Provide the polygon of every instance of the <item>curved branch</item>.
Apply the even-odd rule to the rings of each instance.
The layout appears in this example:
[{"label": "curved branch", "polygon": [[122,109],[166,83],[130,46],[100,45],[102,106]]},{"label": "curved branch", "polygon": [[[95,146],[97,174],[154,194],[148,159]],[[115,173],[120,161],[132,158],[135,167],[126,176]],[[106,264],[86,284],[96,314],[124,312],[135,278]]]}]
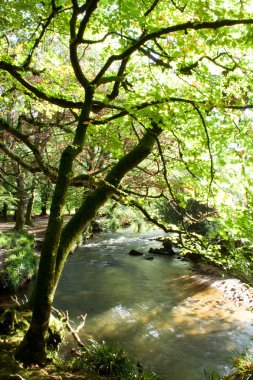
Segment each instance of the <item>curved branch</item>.
[{"label": "curved branch", "polygon": [[0,70],[4,70],[8,72],[20,83],[27,89],[30,91],[39,98],[47,101],[60,107],[65,108],[76,108],[81,109],[83,105],[83,102],[74,102],[69,100],[48,95],[44,92],[40,90],[36,87],[31,84],[26,80],[22,77],[19,71],[23,71],[23,72],[27,71],[24,68],[17,66],[11,64],[3,61],[0,61]]},{"label": "curved branch", "polygon": [[[192,70],[198,66],[199,62],[200,62],[204,59],[206,59],[213,63],[217,66],[223,68],[226,72],[233,71],[237,68],[238,65],[234,62],[233,57],[232,57],[227,53],[224,52],[219,54],[214,58],[208,56],[204,56],[200,57],[197,61],[187,66],[184,66],[179,69],[180,73],[183,74],[190,75],[192,74],[191,70]],[[234,67],[228,67],[219,63],[216,62],[218,58],[219,58],[223,55],[226,55],[233,60],[234,65],[232,66]]]},{"label": "curved branch", "polygon": [[[121,81],[115,81],[114,84],[112,91],[107,97],[110,100],[112,100],[116,98],[117,97],[119,93],[119,89]],[[124,78],[124,74],[127,66],[128,60],[129,62],[129,57],[124,59],[123,59],[119,68],[117,75],[118,78]]]},{"label": "curved branch", "polygon": [[[136,112],[136,111],[141,110],[147,108],[151,106],[159,105],[171,102],[180,102],[193,105],[196,102],[192,100],[184,98],[171,97],[169,98],[165,98],[161,100],[149,102],[145,102],[138,105],[133,106],[133,110],[132,112],[128,110],[124,109],[120,112],[116,114],[105,119],[99,120],[92,119],[92,123],[95,125],[106,124],[106,123],[117,119],[124,116],[133,114],[133,117]],[[196,101],[198,104],[203,104],[206,102],[202,101]]]},{"label": "curved branch", "polygon": [[98,209],[111,197],[119,185],[124,176],[146,158],[151,152],[156,141],[156,137],[162,133],[162,130],[153,121],[152,128],[147,129],[143,137],[137,145],[117,162],[106,176],[104,181],[90,194],[86,197],[74,216],[70,219],[63,229],[57,255],[57,259],[55,271],[55,283],[57,284],[66,259],[75,241],[76,237],[80,235],[89,222],[93,219],[96,214]]},{"label": "curved branch", "polygon": [[31,49],[27,57],[22,65],[22,67],[27,68],[30,64],[34,53],[36,49],[39,45],[47,29],[51,22],[58,13],[62,8],[62,6],[58,7],[56,6],[54,1],[52,1],[52,9],[51,13],[47,19],[45,21],[44,25],[42,25],[42,30],[40,34],[35,40],[34,44]]},{"label": "curved branch", "polygon": [[[43,161],[42,157],[36,145],[31,142],[27,136],[22,133],[18,130],[12,127],[4,120],[0,118],[0,129],[9,132],[9,133],[17,138],[25,144],[32,152],[39,166],[36,168],[32,167],[25,162],[25,161],[20,158],[21,161],[19,163],[28,170],[32,172],[38,172],[38,171],[42,172],[48,177],[52,179],[56,179],[56,172],[54,173],[50,169]],[[1,144],[1,148],[10,158],[10,150],[3,144]],[[17,156],[13,154],[13,158],[16,162],[17,160]]]},{"label": "curved branch", "polygon": [[198,180],[200,179],[193,173],[189,167],[187,162],[184,160],[184,156],[182,151],[180,145],[182,145],[182,142],[173,130],[172,128],[171,132],[175,138],[177,142],[178,146],[178,148],[179,156],[183,163],[187,171],[189,172],[192,177]]},{"label": "curved branch", "polygon": [[70,58],[75,75],[80,84],[85,88],[89,87],[89,82],[84,74],[79,61],[78,54],[77,50],[80,43],[82,43],[83,37],[84,32],[91,17],[94,11],[96,10],[99,0],[90,0],[85,3],[85,11],[84,16],[80,23],[79,28],[76,34],[76,28],[77,18],[80,11],[73,9],[73,14],[70,23],[71,38],[70,47]]},{"label": "curved branch", "polygon": [[174,32],[190,30],[196,30],[211,29],[215,30],[219,28],[230,26],[239,25],[249,25],[253,24],[253,19],[236,20],[224,19],[225,20],[220,20],[208,22],[192,22],[190,21],[185,23],[172,26],[165,28],[159,30],[142,36],[137,40],[129,47],[125,51],[120,54],[110,56],[95,78],[91,83],[96,85],[97,83],[106,72],[112,64],[113,62],[121,60],[128,57],[142,46],[146,42],[154,39]]},{"label": "curved branch", "polygon": [[3,174],[0,173],[0,179],[2,179],[3,183],[8,185],[8,186],[16,191],[20,190],[19,189],[18,187],[14,185],[6,179],[3,175]]},{"label": "curved branch", "polygon": [[13,153],[13,151],[7,147],[6,147],[4,143],[0,142],[0,150],[1,150],[13,160],[19,164],[25,169],[32,173],[36,173],[41,172],[41,169],[38,167],[33,167],[25,162],[22,158]]},{"label": "curved branch", "polygon": [[163,174],[165,182],[169,191],[169,193],[176,206],[177,207],[174,207],[172,206],[177,214],[181,217],[182,224],[184,225],[183,216],[179,210],[181,210],[180,206],[176,197],[174,196],[171,185],[170,185],[167,174],[167,169],[165,160],[161,146],[161,145],[159,140],[157,136],[156,140],[158,148],[159,153],[162,161],[163,169]]}]

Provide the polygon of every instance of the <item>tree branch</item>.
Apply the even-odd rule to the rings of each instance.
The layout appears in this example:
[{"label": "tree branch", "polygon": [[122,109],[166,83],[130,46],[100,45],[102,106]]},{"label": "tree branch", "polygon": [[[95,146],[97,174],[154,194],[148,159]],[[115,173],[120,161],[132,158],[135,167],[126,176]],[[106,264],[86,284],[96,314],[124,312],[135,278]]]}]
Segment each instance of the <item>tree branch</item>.
[{"label": "tree branch", "polygon": [[171,132],[175,138],[177,142],[178,146],[178,148],[179,156],[184,165],[186,169],[190,174],[192,177],[198,180],[200,179],[193,173],[189,167],[187,162],[184,160],[183,153],[181,149],[180,145],[182,145],[182,142],[178,137],[173,130],[172,128]]},{"label": "tree branch", "polygon": [[36,173],[41,172],[41,169],[38,167],[34,167],[28,164],[20,157],[13,153],[13,151],[7,147],[6,147],[4,143],[0,142],[0,150],[1,150],[13,160],[19,164],[25,169],[31,172],[32,173]]},{"label": "tree branch", "polygon": [[147,17],[155,8],[160,0],[155,0],[151,6],[144,14],[145,17]]},{"label": "tree branch", "polygon": [[[181,74],[191,75],[192,74],[191,71],[192,70],[198,66],[199,62],[200,62],[204,59],[206,59],[213,63],[217,66],[223,68],[226,72],[230,71],[234,71],[238,65],[234,62],[233,58],[227,53],[224,52],[219,54],[214,58],[208,56],[204,56],[200,57],[197,61],[189,65],[181,67],[179,70]],[[234,63],[233,67],[228,67],[226,66],[216,62],[218,58],[219,58],[223,55],[227,55],[230,59],[232,59]]]},{"label": "tree branch", "polygon": [[112,64],[114,62],[128,57],[142,46],[143,46],[145,42],[156,39],[157,38],[174,32],[190,30],[196,30],[211,29],[215,30],[219,28],[230,26],[241,25],[249,25],[253,24],[253,19],[235,20],[225,19],[209,22],[194,22],[190,21],[185,23],[163,28],[157,31],[147,34],[143,35],[129,47],[125,51],[120,54],[110,56],[106,62],[92,82],[92,84],[96,84],[106,72]]},{"label": "tree branch", "polygon": [[35,40],[34,44],[31,49],[27,57],[21,66],[25,68],[26,68],[30,65],[32,58],[33,55],[36,49],[39,45],[47,29],[51,22],[58,13],[58,11],[62,8],[61,6],[59,7],[56,6],[54,1],[52,1],[52,9],[51,13],[42,26],[42,30],[40,34]]},{"label": "tree branch", "polygon": [[77,18],[79,13],[77,10],[73,9],[72,17],[70,23],[71,38],[70,45],[70,58],[75,75],[80,84],[85,88],[89,87],[89,82],[84,74],[79,61],[78,54],[77,50],[79,45],[83,40],[83,35],[85,31],[87,25],[94,11],[96,10],[99,0],[87,0],[85,4],[85,12],[82,20],[79,26],[78,32],[76,34],[76,30]]},{"label": "tree branch", "polygon": [[194,109],[195,109],[199,116],[205,132],[206,137],[207,145],[208,150],[210,159],[210,178],[208,195],[210,195],[211,191],[211,187],[214,179],[214,174],[215,174],[213,158],[211,150],[211,144],[207,126],[204,118],[199,108],[196,104],[193,104]]},{"label": "tree branch", "polygon": [[[107,95],[107,97],[110,101],[115,99],[118,95],[119,94],[119,90],[120,84],[122,81],[115,81],[114,84],[113,88],[111,93]],[[123,59],[120,65],[117,75],[117,77],[122,78],[124,79],[124,75],[127,65],[129,58],[124,58],[126,59]]]},{"label": "tree branch", "polygon": [[[48,165],[44,164],[43,159],[36,145],[31,142],[27,136],[22,133],[18,130],[10,126],[6,121],[1,118],[0,119],[0,130],[4,130],[8,132],[12,135],[14,136],[24,143],[32,152],[39,166],[38,168],[31,167],[31,166],[25,163],[25,161],[20,158],[21,161],[17,161],[17,159],[14,160],[20,163],[20,164],[28,170],[32,172],[36,172],[40,171],[44,173],[48,178],[55,179],[56,177],[56,173],[58,172],[53,173],[50,169]],[[3,145],[5,144],[1,144],[1,148],[10,158],[10,150]]]},{"label": "tree branch", "polygon": [[39,98],[47,101],[52,104],[54,104],[60,107],[65,108],[76,108],[81,109],[83,105],[83,102],[77,102],[69,101],[69,100],[48,95],[36,87],[32,85],[22,77],[19,71],[21,71],[25,72],[26,70],[20,66],[16,66],[6,62],[2,61],[0,61],[0,69],[4,70],[8,72],[20,83],[27,89],[30,91]]}]

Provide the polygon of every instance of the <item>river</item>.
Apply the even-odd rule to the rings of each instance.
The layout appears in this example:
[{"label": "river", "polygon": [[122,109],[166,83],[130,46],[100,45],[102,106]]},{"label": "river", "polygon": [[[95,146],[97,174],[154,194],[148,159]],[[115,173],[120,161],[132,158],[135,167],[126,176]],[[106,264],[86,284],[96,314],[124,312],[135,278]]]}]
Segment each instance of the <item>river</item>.
[{"label": "river", "polygon": [[224,299],[221,292],[214,287],[208,286],[195,276],[190,263],[165,256],[157,256],[151,261],[128,255],[131,248],[147,253],[150,247],[160,247],[161,243],[150,239],[162,233],[158,230],[139,233],[131,229],[123,229],[113,233],[101,233],[76,251],[68,260],[58,287],[54,305],[61,310],[68,310],[71,319],[77,322],[77,316],[87,314],[85,328],[80,332],[81,339],[93,338],[99,341],[117,341],[131,356],[139,359],[143,365],[155,371],[166,380],[205,380],[204,370],[209,368],[213,368],[224,373],[228,364],[228,357],[253,343],[250,339],[253,335],[253,318],[251,313],[241,308],[237,308],[229,301]]}]

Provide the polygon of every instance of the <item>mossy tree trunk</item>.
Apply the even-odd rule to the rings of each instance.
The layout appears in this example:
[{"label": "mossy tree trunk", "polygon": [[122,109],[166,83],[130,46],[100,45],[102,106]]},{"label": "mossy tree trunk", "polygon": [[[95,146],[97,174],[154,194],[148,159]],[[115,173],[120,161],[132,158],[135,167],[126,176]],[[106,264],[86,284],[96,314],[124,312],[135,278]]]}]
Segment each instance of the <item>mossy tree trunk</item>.
[{"label": "mossy tree trunk", "polygon": [[63,152],[60,161],[57,180],[52,200],[49,219],[41,254],[35,290],[33,294],[33,312],[31,324],[16,353],[16,358],[26,364],[31,363],[43,364],[46,360],[46,338],[53,299],[55,286],[55,271],[57,252],[59,245],[62,231],[65,201],[67,192],[72,175],[72,168],[74,159],[81,151],[84,144],[87,126],[84,122],[88,119],[92,104],[93,90],[92,88],[86,91],[84,106],[81,112],[80,118],[77,126],[76,133],[73,144],[67,146]]},{"label": "mossy tree trunk", "polygon": [[77,239],[96,215],[98,210],[103,206],[116,190],[124,176],[139,164],[151,153],[158,136],[162,133],[162,130],[153,122],[153,127],[147,130],[143,137],[136,146],[116,163],[100,185],[91,193],[86,196],[79,208],[63,229],[57,255],[54,284],[55,290],[56,288],[68,255]]},{"label": "mossy tree trunk", "polygon": [[99,209],[112,195],[124,176],[146,158],[150,154],[158,136],[162,130],[155,125],[147,131],[137,145],[117,162],[108,174],[103,182],[90,194],[86,197],[80,207],[63,229],[63,210],[67,191],[72,172],[72,166],[74,159],[80,151],[81,146],[84,142],[86,128],[83,121],[87,116],[84,111],[80,119],[79,125],[73,144],[67,147],[64,151],[61,158],[58,177],[53,197],[48,226],[42,250],[33,304],[33,314],[31,324],[23,340],[16,353],[16,358],[27,364],[32,363],[44,364],[46,357],[46,338],[53,299],[63,268],[69,253],[77,238],[83,231],[94,217]]}]

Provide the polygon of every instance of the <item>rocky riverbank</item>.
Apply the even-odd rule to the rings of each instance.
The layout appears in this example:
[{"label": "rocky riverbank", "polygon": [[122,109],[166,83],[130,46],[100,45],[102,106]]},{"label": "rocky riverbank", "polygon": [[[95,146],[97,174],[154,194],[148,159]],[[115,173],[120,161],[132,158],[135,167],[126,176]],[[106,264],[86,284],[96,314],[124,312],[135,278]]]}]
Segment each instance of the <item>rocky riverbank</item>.
[{"label": "rocky riverbank", "polygon": [[221,273],[219,269],[212,265],[200,263],[196,265],[196,273],[193,277],[200,280],[204,282],[208,285],[217,289],[221,291],[226,299],[232,302],[235,306],[239,307],[243,307],[248,310],[253,311],[253,288],[249,285],[234,277]]},{"label": "rocky riverbank", "polygon": [[209,263],[201,261],[201,256],[193,253],[185,257],[178,256],[178,249],[175,249],[170,239],[167,239],[163,237],[159,237],[154,239],[162,242],[163,246],[162,248],[150,249],[151,254],[159,254],[179,257],[183,260],[187,260],[193,263],[193,270],[195,274],[191,276],[193,281],[198,281],[204,285],[202,286],[209,286],[217,289],[222,292],[225,299],[232,302],[235,307],[242,307],[247,310],[253,311],[253,287],[232,275],[222,271],[219,267]]}]

